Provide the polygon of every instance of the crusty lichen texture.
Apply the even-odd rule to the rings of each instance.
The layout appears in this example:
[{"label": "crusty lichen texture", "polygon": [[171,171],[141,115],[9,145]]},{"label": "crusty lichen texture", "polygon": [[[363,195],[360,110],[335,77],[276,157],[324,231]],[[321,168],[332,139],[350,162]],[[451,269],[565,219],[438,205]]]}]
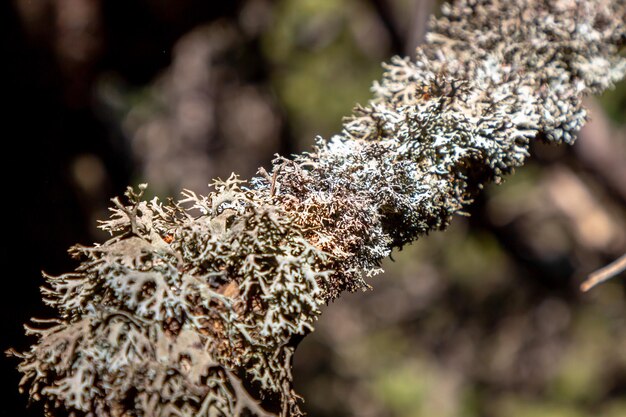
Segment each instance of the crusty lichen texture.
[{"label": "crusty lichen texture", "polygon": [[73,273],[48,278],[43,299],[60,312],[57,320],[35,321],[27,330],[39,339],[21,358],[22,386],[34,399],[45,401],[48,415],[63,407],[78,416],[300,416],[299,398],[292,390],[291,361],[296,339],[312,331],[320,306],[338,297],[343,291],[367,288],[366,278],[378,272],[381,261],[393,250],[429,232],[443,229],[486,183],[497,182],[525,161],[531,139],[571,144],[586,118],[581,102],[583,95],[602,92],[625,75],[626,61],[622,49],[626,42],[626,1],[528,0],[464,1],[444,7],[442,17],[433,21],[426,43],[418,49],[415,59],[393,57],[381,81],[373,86],[374,98],[345,120],[343,132],[328,139],[319,138],[312,152],[289,159],[277,158],[270,173],[263,170],[248,183],[235,177],[216,182],[207,197],[185,191],[180,202],[143,201],[143,184],[138,190],[128,189],[126,201],[115,200],[111,218],[101,224],[114,237],[101,245],[72,249],[82,262]]}]

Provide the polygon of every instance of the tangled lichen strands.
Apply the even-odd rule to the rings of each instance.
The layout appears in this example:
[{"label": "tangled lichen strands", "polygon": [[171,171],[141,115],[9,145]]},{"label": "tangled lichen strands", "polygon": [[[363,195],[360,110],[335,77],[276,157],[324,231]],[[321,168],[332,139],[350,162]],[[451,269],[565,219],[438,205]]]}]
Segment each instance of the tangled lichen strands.
[{"label": "tangled lichen strands", "polygon": [[247,379],[258,384],[261,390],[278,395],[285,408],[282,415],[294,415],[299,412],[292,391],[289,365],[293,349],[287,345],[292,335],[309,332],[324,300],[320,286],[328,278],[327,255],[307,241],[293,221],[293,216],[272,205],[266,193],[241,188],[242,181],[233,176],[226,181],[215,183],[216,192],[200,197],[189,191],[181,202],[164,206],[157,200],[141,201],[142,191],[127,190],[128,206],[116,199],[111,219],[102,223],[102,228],[116,235],[110,241],[94,247],[74,247],[73,252],[84,260],[76,272],[58,277],[48,277],[49,287],[43,289],[46,302],[58,309],[63,320],[49,329],[30,331],[40,336],[40,343],[21,356],[24,360],[20,366],[33,398],[46,397],[49,405],[64,406],[82,415],[117,416],[131,403],[130,415],[158,416],[163,415],[199,416],[256,414],[267,415],[243,386],[236,369],[246,368]]},{"label": "tangled lichen strands", "polygon": [[[346,119],[342,133],[317,144],[314,153],[295,159],[300,165],[313,167],[307,175],[315,180],[305,188],[311,191],[304,196],[288,191],[289,198],[297,196],[304,207],[314,200],[320,213],[334,212],[335,220],[329,224],[307,218],[326,232],[328,246],[350,254],[340,262],[350,273],[360,269],[345,285],[349,289],[366,285],[360,279],[363,272],[370,272],[393,247],[401,246],[432,230],[445,229],[453,214],[460,211],[486,183],[499,181],[526,161],[530,140],[538,138],[556,143],[571,143],[587,117],[581,103],[583,96],[609,88],[626,73],[626,60],[620,50],[625,42],[626,6],[624,1],[503,1],[460,1],[454,6],[445,5],[442,18],[433,20],[428,42],[417,50],[416,61],[395,57],[386,66],[382,81],[373,85],[374,97],[367,106],[357,108],[352,116]],[[288,174],[277,180],[292,182]],[[289,189],[299,189],[297,179]]]},{"label": "tangled lichen strands", "polygon": [[179,202],[143,201],[143,186],[127,192],[127,201],[114,200],[111,218],[101,225],[114,236],[102,245],[72,249],[82,262],[75,272],[47,279],[49,287],[43,289],[44,301],[59,311],[59,320],[36,321],[27,331],[39,338],[28,352],[20,353],[21,389],[27,389],[34,400],[44,399],[48,416],[61,406],[79,416],[293,416],[302,415],[293,389],[290,365],[296,339],[311,331],[322,306],[344,292],[367,288],[366,278],[380,271],[380,263],[392,250],[435,230],[443,229],[488,182],[497,182],[525,162],[531,139],[571,143],[585,120],[582,95],[604,91],[626,74],[626,58],[619,52],[626,42],[626,1],[525,0],[463,1],[444,8],[442,17],[433,21],[427,43],[418,48],[415,61],[397,57],[386,64],[384,78],[373,86],[374,98],[345,120],[343,131],[327,140],[319,138],[312,152],[291,159],[277,158],[270,173],[263,171],[248,184],[235,176],[213,183],[213,192],[203,197],[186,190]]}]

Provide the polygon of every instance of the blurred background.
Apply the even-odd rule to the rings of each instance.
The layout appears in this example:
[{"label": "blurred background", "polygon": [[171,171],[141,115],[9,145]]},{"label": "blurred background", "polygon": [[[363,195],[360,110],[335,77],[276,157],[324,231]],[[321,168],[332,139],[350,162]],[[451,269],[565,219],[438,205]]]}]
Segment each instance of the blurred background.
[{"label": "blurred background", "polygon": [[[32,316],[49,317],[53,314],[40,300],[41,270],[58,275],[77,266],[65,251],[74,243],[90,244],[105,239],[95,222],[106,217],[110,198],[122,194],[127,185],[148,182],[153,195],[176,196],[183,187],[206,193],[209,180],[236,172],[248,178],[277,153],[288,155],[309,149],[316,135],[327,137],[340,130],[342,116],[348,115],[355,103],[367,103],[371,82],[382,75],[380,63],[395,54],[410,54],[423,38],[429,15],[438,11],[436,0],[248,0],[215,2],[200,0],[8,0],[0,3],[2,110],[4,223],[0,349],[26,349],[32,340],[23,335],[22,324]],[[626,253],[626,82],[587,102],[592,117],[574,148],[533,144],[533,158],[503,185],[490,187],[469,209],[471,218],[457,217],[447,232],[433,234],[398,252],[383,265],[387,272],[370,280],[374,291],[344,296],[324,310],[316,330],[300,344],[295,361],[295,389],[305,397],[304,409],[312,416],[415,417],[621,417],[626,416],[626,277],[622,276],[583,295],[577,286],[590,273]],[[43,416],[39,403],[27,407],[27,396],[17,394],[18,376],[15,359],[1,359],[0,416]]]}]

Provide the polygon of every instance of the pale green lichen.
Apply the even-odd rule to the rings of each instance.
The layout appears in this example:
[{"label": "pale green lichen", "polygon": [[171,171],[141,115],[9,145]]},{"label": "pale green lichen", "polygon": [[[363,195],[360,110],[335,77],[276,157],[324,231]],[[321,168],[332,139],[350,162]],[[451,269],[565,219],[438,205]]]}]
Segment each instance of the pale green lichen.
[{"label": "pale green lichen", "polygon": [[343,291],[367,288],[364,277],[374,274],[391,251],[433,230],[443,229],[486,183],[500,180],[526,160],[531,139],[571,143],[585,120],[581,96],[608,88],[626,73],[626,59],[619,52],[626,40],[626,4],[624,0],[556,1],[464,1],[445,7],[441,18],[434,20],[428,42],[418,49],[416,61],[395,57],[387,66],[382,81],[373,85],[374,99],[345,120],[343,132],[327,140],[319,138],[312,152],[291,159],[277,158],[270,173],[263,171],[248,184],[234,177],[214,183],[214,191],[205,197],[186,191],[179,202],[142,201],[142,191],[127,191],[128,204],[115,200],[111,218],[101,225],[114,236],[101,246],[73,248],[82,263],[73,273],[47,278],[50,286],[43,291],[45,301],[59,311],[59,317],[43,329],[28,329],[40,339],[28,352],[21,354],[22,389],[28,388],[32,398],[45,400],[50,416],[58,406],[84,416],[180,416],[301,415],[296,394],[292,391],[290,362],[297,339],[311,331],[322,304],[336,298]]}]

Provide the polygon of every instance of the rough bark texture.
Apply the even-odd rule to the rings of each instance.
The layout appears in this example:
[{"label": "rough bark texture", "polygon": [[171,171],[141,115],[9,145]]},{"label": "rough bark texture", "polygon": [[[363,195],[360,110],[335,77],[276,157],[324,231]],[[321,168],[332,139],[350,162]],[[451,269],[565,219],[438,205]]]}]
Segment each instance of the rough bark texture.
[{"label": "rough bark texture", "polygon": [[214,191],[203,197],[187,191],[179,202],[142,201],[143,186],[127,192],[128,202],[114,201],[111,218],[101,224],[114,237],[101,245],[72,249],[83,261],[73,273],[48,278],[49,286],[43,290],[44,300],[59,311],[59,316],[42,329],[28,326],[28,332],[40,338],[30,351],[21,354],[22,389],[28,389],[32,398],[45,401],[50,416],[58,406],[86,416],[180,416],[301,415],[290,372],[295,340],[311,331],[321,305],[337,298],[343,292],[368,288],[364,278],[380,272],[379,263],[395,249],[447,224],[487,183],[497,182],[526,160],[530,140],[572,143],[586,116],[581,104],[582,95],[604,91],[626,74],[626,60],[620,51],[626,42],[626,1],[551,1],[526,0],[464,1],[445,7],[441,18],[433,21],[427,43],[418,49],[415,61],[396,57],[387,65],[382,81],[373,85],[374,99],[345,120],[343,132],[327,140],[319,138],[312,152],[291,159],[277,158],[270,173],[263,171],[248,183],[234,177],[214,183]]}]

